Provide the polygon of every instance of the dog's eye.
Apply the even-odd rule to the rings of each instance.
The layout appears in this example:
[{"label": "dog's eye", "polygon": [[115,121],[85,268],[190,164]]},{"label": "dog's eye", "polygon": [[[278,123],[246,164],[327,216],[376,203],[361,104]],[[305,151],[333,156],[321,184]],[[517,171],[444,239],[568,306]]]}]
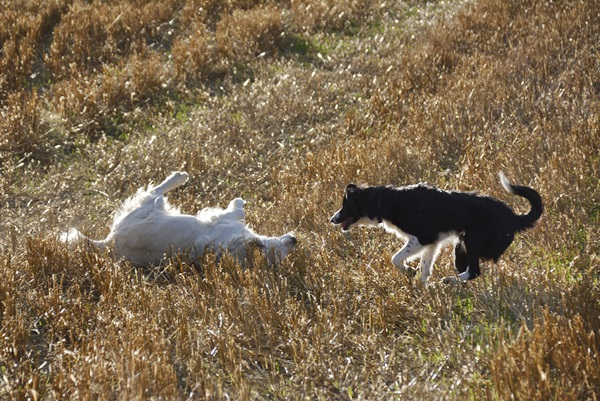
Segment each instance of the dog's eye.
[{"label": "dog's eye", "polygon": [[353,201],[348,198],[347,198],[345,203],[344,201],[344,206],[352,213],[357,214],[357,208],[354,201]]}]

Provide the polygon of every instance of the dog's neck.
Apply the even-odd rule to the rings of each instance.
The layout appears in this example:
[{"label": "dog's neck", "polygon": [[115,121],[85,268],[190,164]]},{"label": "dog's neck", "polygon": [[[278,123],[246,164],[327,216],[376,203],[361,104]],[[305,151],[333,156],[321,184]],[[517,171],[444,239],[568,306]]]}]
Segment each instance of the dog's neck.
[{"label": "dog's neck", "polygon": [[399,195],[404,192],[396,188],[380,186],[381,187],[372,187],[375,192],[372,196],[371,201],[372,206],[370,218],[380,224],[391,218],[392,210],[398,207],[398,203],[403,198]]},{"label": "dog's neck", "polygon": [[383,208],[383,204],[386,188],[384,187],[371,187],[370,190],[372,191],[369,197],[370,199],[371,207],[366,214],[369,219],[375,221],[380,225],[386,217]]}]

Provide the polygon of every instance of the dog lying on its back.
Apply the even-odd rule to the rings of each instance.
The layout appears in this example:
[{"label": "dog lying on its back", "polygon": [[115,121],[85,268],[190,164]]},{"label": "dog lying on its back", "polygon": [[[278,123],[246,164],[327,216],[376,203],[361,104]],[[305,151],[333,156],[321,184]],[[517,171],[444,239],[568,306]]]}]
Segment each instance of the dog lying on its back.
[{"label": "dog lying on its back", "polygon": [[139,189],[137,193],[126,200],[116,214],[109,235],[103,240],[90,240],[74,228],[60,237],[64,242],[73,243],[87,240],[97,248],[110,247],[114,258],[123,259],[138,265],[158,265],[174,254],[187,254],[193,261],[207,250],[213,250],[219,258],[222,251],[226,251],[238,261],[244,263],[252,246],[259,248],[264,252],[269,265],[277,263],[293,250],[297,242],[296,238],[290,233],[279,237],[269,237],[258,235],[243,223],[245,215],[243,208],[244,200],[237,198],[231,201],[227,209],[209,208],[204,209],[195,216],[182,214],[175,208],[170,205],[164,195],[168,192],[184,184],[188,179],[188,174],[184,172],[174,172],[158,186],[149,186],[147,190]]},{"label": "dog lying on its back", "polygon": [[386,230],[408,239],[404,246],[392,257],[392,263],[403,272],[411,276],[416,273],[406,265],[406,260],[420,256],[421,282],[425,287],[440,248],[448,240],[455,240],[455,266],[458,272],[458,278],[448,277],[444,281],[450,284],[474,279],[480,275],[479,260],[492,260],[496,262],[512,242],[516,233],[533,227],[543,214],[543,205],[540,195],[530,187],[512,185],[501,171],[500,180],[505,191],[525,198],[531,203],[531,209],[527,214],[517,215],[504,203],[494,198],[456,191],[445,191],[425,184],[421,184],[404,187],[359,187],[350,183],[346,188],[342,207],[331,219],[332,224],[341,225],[344,232],[360,225],[374,227],[382,224]]}]

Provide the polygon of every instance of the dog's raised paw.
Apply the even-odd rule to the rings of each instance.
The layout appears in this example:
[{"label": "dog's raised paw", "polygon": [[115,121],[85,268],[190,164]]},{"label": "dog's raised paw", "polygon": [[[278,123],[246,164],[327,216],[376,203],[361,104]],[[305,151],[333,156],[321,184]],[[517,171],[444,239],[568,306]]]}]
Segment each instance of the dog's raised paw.
[{"label": "dog's raised paw", "polygon": [[176,172],[172,174],[174,179],[176,179],[178,184],[182,185],[187,182],[189,178],[189,174],[186,172]]}]

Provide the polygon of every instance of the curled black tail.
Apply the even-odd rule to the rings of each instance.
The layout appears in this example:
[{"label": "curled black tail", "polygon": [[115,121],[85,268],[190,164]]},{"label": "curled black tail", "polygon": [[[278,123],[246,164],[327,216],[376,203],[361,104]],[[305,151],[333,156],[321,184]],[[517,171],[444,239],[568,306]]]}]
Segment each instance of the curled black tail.
[{"label": "curled black tail", "polygon": [[544,209],[542,200],[538,192],[531,188],[524,186],[512,185],[504,173],[500,172],[499,174],[501,183],[503,187],[507,192],[526,198],[531,203],[531,209],[527,214],[519,215],[517,217],[517,231],[522,231],[534,227],[543,213]]}]

